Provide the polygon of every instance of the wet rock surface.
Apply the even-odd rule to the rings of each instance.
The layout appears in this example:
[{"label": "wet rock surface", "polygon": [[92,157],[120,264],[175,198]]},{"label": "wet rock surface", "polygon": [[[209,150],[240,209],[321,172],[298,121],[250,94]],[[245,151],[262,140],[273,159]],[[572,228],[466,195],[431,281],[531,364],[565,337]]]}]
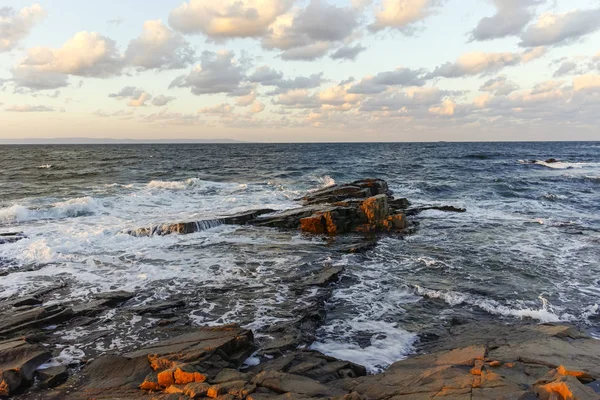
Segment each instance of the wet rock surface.
[{"label": "wet rock surface", "polygon": [[[134,288],[125,292],[116,288],[70,302],[61,301],[68,282],[0,300],[0,370],[5,394],[24,399],[127,399],[132,398],[181,399],[210,397],[224,399],[425,399],[434,398],[597,399],[600,359],[598,342],[568,327],[548,325],[514,326],[460,323],[420,337],[419,355],[392,365],[385,373],[367,376],[365,367],[309,350],[325,320],[334,288],[347,279],[345,267],[314,255],[312,250],[327,248],[327,254],[369,252],[381,237],[391,233],[408,234],[417,224],[406,218],[429,209],[460,213],[466,210],[445,206],[412,206],[407,199],[394,199],[383,180],[366,180],[334,186],[307,194],[298,208],[282,211],[254,210],[201,223],[173,224],[130,232],[138,236],[191,233],[220,224],[242,225],[236,229],[276,235],[283,229],[317,233],[302,250],[307,262],[285,267],[279,275],[260,276],[253,285],[228,282],[221,286],[211,284],[210,276],[200,285],[182,285],[176,281],[165,281],[163,285],[175,287],[177,295],[159,293],[157,297]],[[282,295],[282,288],[293,295],[285,308],[271,305],[254,315],[268,314],[271,322],[254,329],[252,320],[230,312],[236,302],[266,306],[261,296],[268,294]],[[265,264],[247,265],[235,273],[253,274],[260,268],[271,270],[275,261],[267,260]],[[232,320],[253,331],[236,326],[198,327],[207,321],[223,324]],[[206,318],[208,308],[211,314],[223,315],[222,321]],[[209,271],[220,274],[217,262]],[[73,350],[81,352],[78,357],[68,358]],[[255,251],[260,255],[264,245],[258,243]]]},{"label": "wet rock surface", "polygon": [[[304,197],[298,200],[304,205],[300,207],[281,211],[269,209],[259,209],[209,220],[176,223],[136,229],[127,232],[134,236],[145,236],[194,233],[221,225],[249,225],[285,229],[293,229],[314,234],[338,235],[352,232],[371,233],[391,232],[406,233],[411,224],[406,218],[405,210],[411,205],[406,198],[394,198],[385,181],[378,179],[366,179],[347,184],[335,185],[309,193]],[[410,210],[413,215],[427,209],[443,209],[443,211],[453,211],[464,212],[465,210],[452,207],[432,207]]]},{"label": "wet rock surface", "polygon": [[[90,362],[65,382],[64,370],[39,370],[38,375],[42,382],[32,391],[17,398],[60,399],[207,398],[236,399],[386,399],[574,399],[591,400],[600,398],[597,382],[600,377],[600,341],[592,339],[568,326],[554,325],[490,325],[467,324],[451,328],[438,340],[426,343],[427,352],[393,364],[386,372],[368,376],[364,367],[312,351],[292,349],[277,356],[262,357],[254,353],[256,345],[251,331],[232,325],[218,327],[190,328],[188,332],[122,355],[104,355]],[[1,347],[0,359],[5,387],[19,387],[12,378],[11,371],[18,370],[23,380],[32,379],[34,370],[50,356],[38,347],[25,342],[12,342]],[[6,353],[16,351],[15,362],[7,363]]]}]

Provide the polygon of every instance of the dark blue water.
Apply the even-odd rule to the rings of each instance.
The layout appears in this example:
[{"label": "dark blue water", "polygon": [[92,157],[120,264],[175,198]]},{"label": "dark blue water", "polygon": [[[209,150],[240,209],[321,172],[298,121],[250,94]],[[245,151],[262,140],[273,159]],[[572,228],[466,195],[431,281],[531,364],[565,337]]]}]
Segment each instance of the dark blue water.
[{"label": "dark blue water", "polygon": [[[191,324],[238,322],[256,329],[290,317],[298,299],[281,278],[309,263],[343,263],[347,268],[328,305],[328,318],[314,347],[328,353],[362,362],[374,370],[410,353],[417,334],[453,320],[567,321],[597,334],[600,328],[600,143],[561,143],[297,144],[0,146],[0,231],[24,231],[28,239],[0,247],[1,266],[7,275],[0,277],[0,296],[29,292],[59,279],[69,284],[68,299],[83,299],[97,291],[119,288],[143,292],[140,302],[177,295],[197,299],[197,308],[189,313]],[[406,239],[386,237],[374,251],[358,256],[334,256],[320,240],[290,232],[251,228],[222,227],[192,235],[140,239],[122,233],[125,229],[157,223],[212,217],[259,206],[282,209],[295,206],[293,199],[312,189],[335,182],[344,182],[367,177],[385,178],[398,197],[407,197],[415,204],[449,204],[469,209],[464,215],[427,211],[418,217],[419,231]],[[231,288],[228,298],[215,299],[199,291],[199,287]],[[238,285],[257,285],[264,289],[254,296],[236,292]],[[559,163],[529,162],[557,158]]]}]

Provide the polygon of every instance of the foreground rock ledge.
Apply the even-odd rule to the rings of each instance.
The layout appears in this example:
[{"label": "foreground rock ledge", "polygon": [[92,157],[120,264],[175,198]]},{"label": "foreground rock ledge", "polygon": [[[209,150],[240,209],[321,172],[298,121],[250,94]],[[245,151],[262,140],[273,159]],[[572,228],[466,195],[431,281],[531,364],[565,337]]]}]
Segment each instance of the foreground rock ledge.
[{"label": "foreground rock ledge", "polygon": [[353,232],[366,233],[391,232],[406,232],[411,225],[405,215],[415,215],[424,210],[435,209],[443,211],[464,212],[464,209],[449,206],[439,207],[425,207],[409,209],[410,203],[406,198],[395,198],[384,180],[378,179],[365,179],[346,184],[335,185],[309,193],[298,201],[302,203],[301,207],[280,211],[269,209],[251,210],[237,214],[208,220],[166,224],[127,231],[134,236],[147,236],[177,234],[188,234],[212,228],[221,225],[249,225],[299,230],[305,233],[335,235]]},{"label": "foreground rock ledge", "polygon": [[264,359],[259,365],[238,369],[254,349],[252,333],[235,325],[195,329],[191,332],[128,354],[103,356],[84,367],[81,374],[53,390],[31,394],[30,398],[53,399],[180,399],[199,398],[264,400],[279,399],[391,400],[449,399],[489,399],[600,400],[597,383],[600,378],[600,341],[592,339],[568,326],[549,325],[509,326],[468,324],[453,329],[448,337],[427,345],[433,352],[394,363],[385,373],[367,376],[364,367],[310,351],[296,350],[280,357]]}]

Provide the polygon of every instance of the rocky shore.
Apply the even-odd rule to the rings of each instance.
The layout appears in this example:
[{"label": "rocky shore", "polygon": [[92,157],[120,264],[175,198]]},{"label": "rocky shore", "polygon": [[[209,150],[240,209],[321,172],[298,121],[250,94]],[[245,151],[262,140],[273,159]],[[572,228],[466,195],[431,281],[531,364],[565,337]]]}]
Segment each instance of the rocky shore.
[{"label": "rocky shore", "polygon": [[[367,375],[364,367],[307,350],[294,349],[274,357],[251,357],[257,349],[252,332],[236,325],[194,328],[184,333],[126,354],[99,356],[70,376],[65,366],[36,370],[52,356],[33,336],[0,342],[1,395],[35,399],[128,399],[139,398],[167,400],[209,398],[228,400],[310,399],[369,400],[434,399],[574,399],[600,399],[600,342],[567,326],[557,325],[486,325],[467,324],[449,328],[445,335],[427,345],[427,352],[396,363],[380,375]],[[35,387],[25,394],[17,395],[32,381]]]},{"label": "rocky shore", "polygon": [[[369,376],[365,367],[309,350],[318,328],[324,321],[327,303],[344,267],[336,265],[307,266],[301,271],[291,271],[287,278],[296,294],[310,293],[310,298],[293,309],[285,319],[257,332],[235,325],[208,326],[200,327],[183,316],[190,313],[186,299],[173,298],[147,303],[131,302],[140,294],[116,290],[95,294],[84,302],[70,303],[59,300],[67,285],[61,282],[25,296],[0,299],[0,396],[21,399],[187,399],[191,398],[242,399],[346,399],[385,400],[446,398],[451,399],[600,399],[600,342],[568,326],[486,323],[452,320],[441,330],[423,332],[412,357],[395,363],[382,373]],[[174,222],[127,231],[134,236],[188,234],[225,224],[301,231],[308,235],[319,235],[337,252],[360,252],[370,250],[384,235],[409,235],[419,225],[412,217],[427,209],[461,213],[467,210],[449,206],[412,206],[408,200],[394,197],[386,182],[378,179],[367,179],[344,185],[337,185],[309,193],[299,201],[299,207],[287,210],[260,209],[201,221]],[[133,321],[152,321],[151,329],[132,326],[140,344],[121,350],[112,350],[104,345],[118,331],[125,328],[118,315]],[[57,356],[74,344],[85,348],[85,358],[72,361],[52,362]],[[70,337],[58,337],[50,332],[65,326],[87,333]],[[20,233],[2,236],[4,241],[20,240],[26,236]],[[209,292],[202,296],[224,296],[226,292]],[[242,287],[237,293],[244,296]]]}]

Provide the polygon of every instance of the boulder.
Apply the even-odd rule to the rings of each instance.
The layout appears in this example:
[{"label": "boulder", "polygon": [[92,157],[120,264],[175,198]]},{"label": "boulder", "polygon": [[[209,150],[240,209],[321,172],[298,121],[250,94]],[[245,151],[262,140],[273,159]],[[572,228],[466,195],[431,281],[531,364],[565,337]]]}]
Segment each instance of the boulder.
[{"label": "boulder", "polygon": [[36,371],[36,375],[39,381],[38,387],[43,388],[53,388],[63,383],[67,380],[69,376],[68,369],[64,366],[56,366]]},{"label": "boulder", "polygon": [[308,205],[313,204],[319,204],[334,203],[350,199],[364,199],[382,194],[391,197],[392,194],[388,187],[387,182],[380,179],[364,179],[347,184],[335,185],[319,190],[310,193],[301,199],[303,203]]},{"label": "boulder", "polygon": [[31,384],[36,369],[51,358],[51,354],[40,346],[36,344],[32,344],[22,339],[16,339],[7,341],[0,342],[0,397],[5,396],[9,396],[23,387]]},{"label": "boulder", "polygon": [[392,214],[388,203],[389,197],[385,193],[359,200],[353,199],[325,205],[313,205],[272,214],[266,217],[260,217],[250,223],[254,225],[292,229],[298,229],[303,232],[314,234],[338,235],[353,232],[369,233],[403,231],[408,225],[404,214]]}]

